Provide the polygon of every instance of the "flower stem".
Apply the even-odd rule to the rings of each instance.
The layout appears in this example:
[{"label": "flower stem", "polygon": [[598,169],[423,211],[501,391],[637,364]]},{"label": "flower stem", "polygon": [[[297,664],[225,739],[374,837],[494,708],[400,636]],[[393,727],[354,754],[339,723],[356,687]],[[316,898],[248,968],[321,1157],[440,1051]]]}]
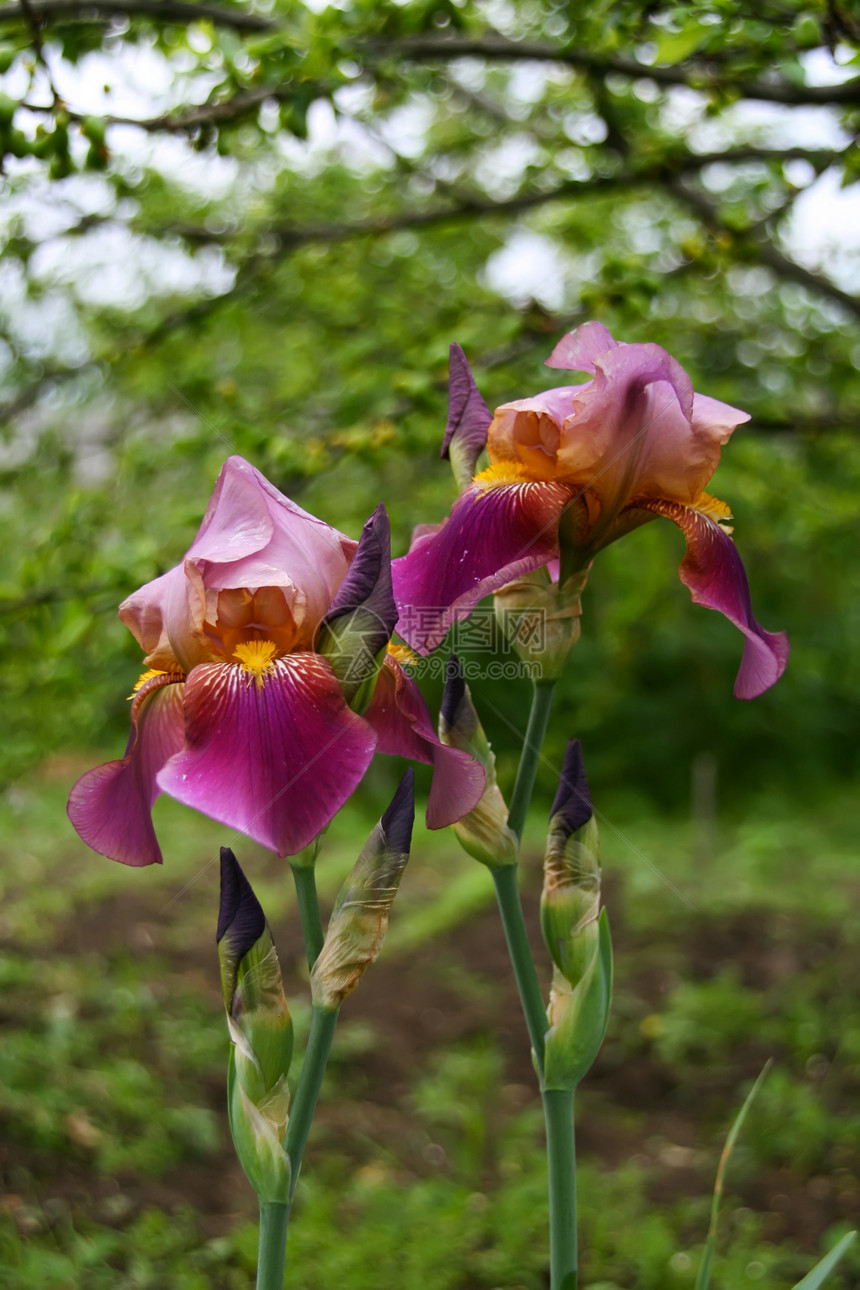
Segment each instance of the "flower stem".
[{"label": "flower stem", "polygon": [[555,681],[535,681],[530,714],[508,816],[508,825],[521,841],[541,753],[554,695]]},{"label": "flower stem", "polygon": [[[519,892],[516,865],[497,867],[492,871],[501,918],[529,1035],[536,1056],[541,1079],[543,1074],[544,1037],[547,1027],[545,1006],[527,935]],[[531,708],[508,818],[508,827],[521,839],[530,803],[555,689],[555,681],[534,683]]]},{"label": "flower stem", "polygon": [[290,1202],[295,1191],[303,1155],[319,1094],[338,1017],[338,1011],[325,1011],[314,1006],[308,1043],[289,1119],[284,1145],[291,1162]]},{"label": "flower stem", "polygon": [[288,1229],[293,1197],[298,1179],[303,1155],[326,1067],[338,1015],[337,1011],[326,1012],[314,1007],[309,1038],[284,1141],[284,1147],[290,1159],[291,1171],[289,1198],[286,1203],[260,1202],[260,1233],[256,1290],[282,1290],[283,1285]]},{"label": "flower stem", "polygon": [[[570,1092],[544,1089],[542,1095],[546,1130],[550,1220],[550,1290],[578,1290],[578,1268],[576,1197],[576,1172],[573,1097]],[[519,893],[516,865],[493,870],[498,901],[510,955],[532,1046],[536,1056],[539,1075],[542,1084],[547,1017],[542,993],[528,941]],[[555,682],[536,681],[534,687],[530,715],[508,817],[508,825],[521,842],[554,695]]]},{"label": "flower stem", "polygon": [[298,905],[309,968],[313,968],[314,964],[322,949],[324,938],[315,878],[315,868],[313,864],[290,864],[295,884]]},{"label": "flower stem", "polygon": [[547,1028],[546,1009],[528,939],[520,898],[516,865],[508,865],[492,870],[498,904],[511,962],[532,1047],[536,1055],[539,1074],[542,1080],[544,1056],[544,1038]]},{"label": "flower stem", "polygon": [[282,1203],[260,1201],[260,1223],[258,1265],[257,1269],[256,1290],[283,1290],[287,1232],[289,1216],[289,1206]]},{"label": "flower stem", "polygon": [[542,1093],[546,1127],[549,1186],[550,1226],[550,1290],[578,1290],[577,1212],[574,1113],[574,1100],[572,1092],[552,1089]]}]

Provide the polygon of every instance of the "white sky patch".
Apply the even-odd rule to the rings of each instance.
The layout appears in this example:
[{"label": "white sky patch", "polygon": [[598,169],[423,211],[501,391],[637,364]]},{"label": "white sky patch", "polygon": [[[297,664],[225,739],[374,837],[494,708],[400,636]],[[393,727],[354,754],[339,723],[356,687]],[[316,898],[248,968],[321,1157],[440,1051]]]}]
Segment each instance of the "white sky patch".
[{"label": "white sky patch", "polygon": [[203,291],[207,294],[221,294],[231,286],[235,276],[216,247],[204,247],[192,258],[177,240],[176,245],[138,236],[119,223],[95,229],[87,236],[86,261],[81,265],[74,239],[58,237],[40,246],[30,260],[33,277],[47,286],[72,286],[78,299],[91,306],[137,309],[148,299]]},{"label": "white sky patch", "polygon": [[563,306],[566,295],[566,275],[563,269],[558,246],[552,239],[524,229],[518,229],[512,233],[504,247],[489,257],[485,271],[486,281],[490,288],[517,305],[522,305],[533,299],[548,309],[555,310]]},{"label": "white sky patch", "polygon": [[832,169],[827,171],[797,199],[792,214],[785,227],[783,240],[789,253],[806,268],[823,271],[848,292],[860,292],[860,184],[856,183],[847,188],[841,188],[839,175]]}]

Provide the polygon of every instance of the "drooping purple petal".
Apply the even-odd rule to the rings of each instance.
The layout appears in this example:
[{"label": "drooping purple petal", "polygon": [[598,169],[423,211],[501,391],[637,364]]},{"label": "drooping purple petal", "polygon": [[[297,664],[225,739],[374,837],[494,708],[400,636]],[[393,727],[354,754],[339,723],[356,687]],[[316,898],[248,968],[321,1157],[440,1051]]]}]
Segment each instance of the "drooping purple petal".
[{"label": "drooping purple petal", "polygon": [[442,459],[450,459],[459,485],[463,488],[472,477],[477,460],[487,441],[487,431],[493,417],[478,389],[464,352],[457,343],[450,345],[449,376],[449,411],[441,452]]},{"label": "drooping purple petal", "polygon": [[341,689],[328,663],[318,655],[302,652],[277,659],[260,684],[239,664],[202,664],[189,674],[185,693],[186,737],[185,747],[162,770],[157,780],[163,791],[225,824],[243,832],[281,855],[292,855],[313,840],[354,790],[372,758],[377,738],[371,727],[346,706]]},{"label": "drooping purple petal", "polygon": [[132,728],[124,758],[101,765],[87,772],[72,788],[67,809],[70,820],[81,838],[95,851],[130,866],[144,866],[163,861],[151,818],[151,808],[160,792],[156,777],[160,769],[182,746],[184,737],[183,690],[181,675],[152,677],[136,694],[131,711]]},{"label": "drooping purple petal", "polygon": [[323,620],[323,626],[332,627],[340,621],[355,617],[356,611],[361,611],[360,619],[363,643],[372,659],[388,644],[397,621],[397,609],[392,591],[389,518],[384,506],[381,502],[364,526],[357,550],[344,580]]},{"label": "drooping purple petal", "polygon": [[451,623],[467,616],[475,604],[484,596],[524,574],[538,568],[558,555],[558,520],[571,495],[567,487],[551,482],[529,482],[488,486],[475,485],[458,498],[446,523],[436,532],[417,539],[408,554],[392,562],[395,599],[399,608],[398,630],[411,647],[422,653],[430,653],[442,640]]},{"label": "drooping purple petal", "polygon": [[474,808],[483,793],[485,778],[483,767],[468,754],[441,744],[435,732],[424,700],[416,684],[389,655],[381,671],[373,698],[364,716],[378,734],[377,752],[397,755],[433,765],[433,777],[426,814],[427,827],[435,829],[454,823]]},{"label": "drooping purple petal", "polygon": [[593,812],[584,765],[581,742],[577,739],[571,739],[567,745],[559,785],[550,815],[553,824],[567,837],[585,825],[592,816]]},{"label": "drooping purple petal", "polygon": [[771,687],[784,672],[789,654],[789,642],[785,632],[768,633],[753,618],[748,581],[743,564],[732,539],[717,523],[701,510],[662,500],[638,500],[633,507],[650,510],[671,520],[683,531],[688,548],[679,570],[680,579],[689,589],[694,602],[719,610],[746,636],[741,665],[735,682],[734,695],[740,699],[752,699]]}]

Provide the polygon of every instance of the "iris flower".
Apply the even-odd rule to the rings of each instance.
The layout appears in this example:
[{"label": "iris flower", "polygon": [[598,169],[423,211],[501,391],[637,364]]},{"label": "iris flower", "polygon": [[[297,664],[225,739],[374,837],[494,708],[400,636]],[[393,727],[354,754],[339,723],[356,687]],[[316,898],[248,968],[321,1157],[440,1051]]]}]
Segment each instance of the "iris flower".
[{"label": "iris flower", "polygon": [[[438,645],[451,623],[468,615],[480,598],[546,565],[560,582],[587,569],[596,552],[658,515],[673,521],[683,532],[688,546],[679,573],[695,602],[721,611],[747,638],[734,692],[737,698],[751,699],[773,685],[785,669],[789,647],[785,633],[768,633],[753,618],[746,573],[731,537],[729,507],[704,491],[719,462],[721,448],[748,414],[693,391],[690,379],[678,363],[657,344],[619,344],[599,322],[589,322],[562,338],[546,365],[591,374],[588,382],[563,386],[500,406],[492,416],[477,389],[461,349],[452,346],[450,414],[442,454],[448,456],[463,490],[443,525],[417,529],[409,554],[393,562],[394,590],[401,617],[398,630],[414,649],[427,654]],[[485,447],[490,466],[474,474],[478,458]]]},{"label": "iris flower", "polygon": [[67,810],[78,833],[95,850],[131,866],[162,862],[151,818],[151,806],[162,791],[283,855],[294,854],[318,835],[362,779],[375,751],[401,755],[434,764],[426,821],[433,829],[454,822],[475,805],[483,789],[483,770],[469,756],[440,745],[419,690],[388,649],[396,618],[391,586],[388,518],[380,505],[357,543],[293,504],[241,457],[232,457],[224,465],[195,541],[179,565],[129,596],[118,612],[145,652],[145,668],[132,696],[130,737],[124,758],[90,770],[75,784]]}]

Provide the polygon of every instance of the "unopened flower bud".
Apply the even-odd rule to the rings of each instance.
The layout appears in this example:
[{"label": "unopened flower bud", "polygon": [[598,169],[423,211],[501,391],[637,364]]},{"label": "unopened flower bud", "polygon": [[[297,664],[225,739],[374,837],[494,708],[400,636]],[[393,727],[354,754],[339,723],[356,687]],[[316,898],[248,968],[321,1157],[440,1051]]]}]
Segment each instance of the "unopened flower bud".
[{"label": "unopened flower bud", "polygon": [[494,600],[497,620],[518,656],[525,662],[538,665],[540,672],[539,680],[555,680],[561,674],[568,655],[580,637],[581,595],[587,582],[588,570],[577,572],[561,583],[553,581],[545,567],[525,575],[497,591]]},{"label": "unopened flower bud", "polygon": [[372,696],[374,684],[397,620],[397,612],[392,589],[389,518],[381,503],[364,526],[359,544],[346,576],[320,626],[315,649],[328,660],[337,677],[348,703],[356,711],[364,711]]},{"label": "unopened flower bud", "polygon": [[507,825],[508,810],[496,780],[495,757],[482,727],[465,680],[460,659],[453,654],[449,657],[439,720],[439,736],[442,743],[470,754],[482,765],[485,773],[485,789],[475,808],[453,825],[454,832],[467,853],[490,867],[516,864],[518,845],[516,836]]},{"label": "unopened flower bud", "polygon": [[289,1090],[287,1079],[293,1049],[293,1030],[274,944],[261,906],[230,848],[221,848],[221,899],[217,935],[222,985],[232,1046],[228,1084],[228,1106],[233,1139],[241,1164],[254,1189],[263,1200],[285,1202],[289,1198],[290,1162],[282,1146],[289,1113]]},{"label": "unopened flower bud", "polygon": [[449,382],[449,413],[440,456],[449,459],[458,488],[465,489],[471,482],[478,459],[486,444],[488,430],[493,418],[477,387],[464,351],[458,344],[451,344],[450,349]]},{"label": "unopened flower bud", "polygon": [[409,856],[414,815],[414,772],[410,769],[405,775],[387,810],[374,828],[352,871],[337,897],[322,950],[311,972],[311,988],[314,1007],[330,1012],[337,1010],[378,954],[387,932],[389,913]]},{"label": "unopened flower bud", "polygon": [[600,911],[600,872],[598,834],[584,769],[581,745],[577,739],[568,743],[559,789],[552,809],[544,865],[544,881],[541,899],[541,925],[554,968],[548,1016],[550,1028],[546,1038],[545,1087],[574,1089],[592,1064],[603,1039],[608,1019],[612,974],[611,944],[606,914]]},{"label": "unopened flower bud", "polygon": [[571,739],[567,747],[559,786],[551,813],[544,863],[544,878],[541,899],[541,922],[545,941],[554,963],[574,985],[587,969],[596,950],[597,922],[599,910],[601,872],[599,858],[598,832],[586,779],[580,741]]}]

